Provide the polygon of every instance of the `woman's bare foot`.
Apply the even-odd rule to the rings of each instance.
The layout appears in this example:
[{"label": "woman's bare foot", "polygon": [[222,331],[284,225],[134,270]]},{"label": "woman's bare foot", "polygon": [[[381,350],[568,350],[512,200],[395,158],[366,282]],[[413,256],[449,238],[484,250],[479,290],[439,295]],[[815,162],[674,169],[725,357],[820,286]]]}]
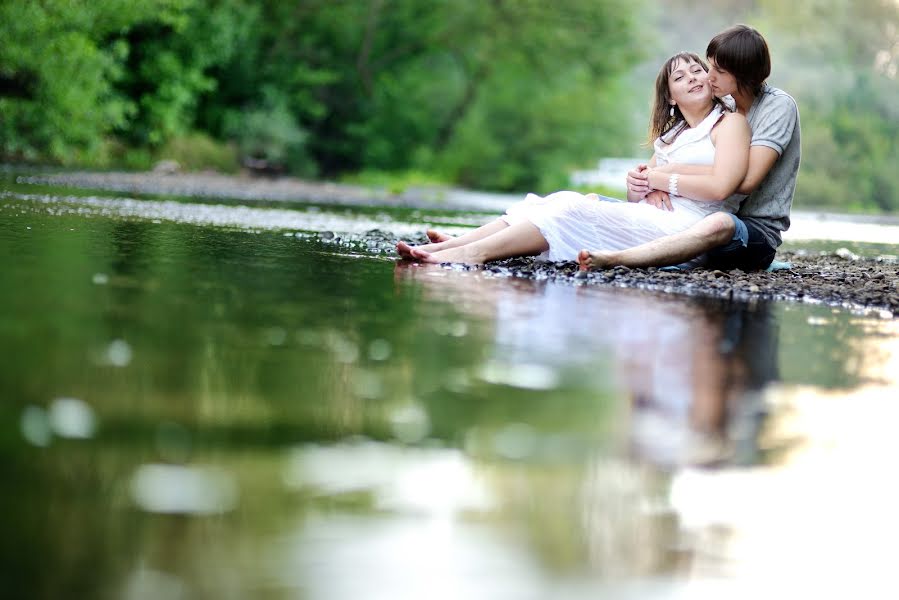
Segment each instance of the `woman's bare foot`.
[{"label": "woman's bare foot", "polygon": [[484,264],[485,260],[480,256],[469,246],[462,246],[433,252],[429,252],[416,248],[412,248],[412,256],[421,262],[439,264],[443,263]]},{"label": "woman's bare foot", "polygon": [[410,260],[414,260],[414,255],[413,257],[412,251],[414,247],[404,241],[399,241],[396,245],[396,249],[399,256],[403,259]]},{"label": "woman's bare foot", "polygon": [[[396,246],[397,252],[401,258],[406,259],[417,260],[413,254],[412,250],[417,250],[429,253],[440,251],[445,249],[445,244],[440,242],[425,244],[414,246],[404,241],[399,241]],[[448,239],[444,241],[454,240],[455,238],[448,236],[444,236]]]},{"label": "woman's bare foot", "polygon": [[580,251],[577,258],[580,270],[585,271],[595,269],[605,269],[613,267],[617,265],[614,259],[614,252],[598,251],[591,252],[585,249]]},{"label": "woman's bare foot", "polygon": [[431,253],[446,249],[447,244],[443,243],[455,240],[456,238],[433,229],[427,229],[426,234],[430,243],[417,246],[413,246],[403,241],[398,242],[396,247],[397,251],[401,258],[406,259],[417,260],[410,251],[414,248],[427,253]]},{"label": "woman's bare foot", "polygon": [[427,229],[426,234],[431,243],[438,243],[447,241],[453,239],[453,236],[448,235],[433,229]]}]

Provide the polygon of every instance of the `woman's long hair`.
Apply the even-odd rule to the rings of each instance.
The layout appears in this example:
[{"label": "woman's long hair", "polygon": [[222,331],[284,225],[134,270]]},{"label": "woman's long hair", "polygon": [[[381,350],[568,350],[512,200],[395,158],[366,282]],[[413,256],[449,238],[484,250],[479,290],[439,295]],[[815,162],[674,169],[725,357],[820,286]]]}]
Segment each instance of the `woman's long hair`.
[{"label": "woman's long hair", "polygon": [[[699,55],[691,52],[682,51],[672,56],[664,63],[657,76],[655,84],[655,94],[650,122],[648,145],[651,146],[658,137],[667,136],[664,141],[668,143],[672,142],[687,126],[686,122],[679,106],[674,105],[674,116],[671,115],[671,110],[669,86],[669,78],[678,62],[697,63],[708,73],[709,67]],[[713,103],[723,107],[724,104],[718,97],[713,97]]]}]

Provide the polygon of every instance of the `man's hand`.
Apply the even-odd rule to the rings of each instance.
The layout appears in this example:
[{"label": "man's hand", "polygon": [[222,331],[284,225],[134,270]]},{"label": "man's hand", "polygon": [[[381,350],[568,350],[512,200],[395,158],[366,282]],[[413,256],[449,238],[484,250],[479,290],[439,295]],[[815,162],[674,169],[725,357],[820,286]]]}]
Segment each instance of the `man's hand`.
[{"label": "man's hand", "polygon": [[662,210],[673,211],[673,206],[668,193],[660,190],[653,190],[644,198],[644,202]]},{"label": "man's hand", "polygon": [[642,198],[652,191],[648,181],[648,165],[644,164],[639,164],[632,170],[628,171],[626,180],[628,193],[630,197]]}]

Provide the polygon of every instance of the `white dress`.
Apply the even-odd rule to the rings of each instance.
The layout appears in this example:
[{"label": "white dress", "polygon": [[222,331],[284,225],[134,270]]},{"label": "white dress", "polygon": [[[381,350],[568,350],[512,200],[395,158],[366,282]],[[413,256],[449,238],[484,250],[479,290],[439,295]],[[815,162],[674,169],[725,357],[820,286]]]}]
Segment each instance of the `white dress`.
[{"label": "white dress", "polygon": [[[580,249],[601,250],[623,250],[686,229],[709,214],[721,210],[735,213],[743,196],[735,195],[722,202],[706,202],[678,196],[671,196],[673,211],[662,210],[644,202],[607,201],[595,200],[573,191],[559,191],[544,197],[529,193],[525,199],[511,206],[501,218],[511,225],[527,220],[535,225],[549,244],[549,249],[537,258],[550,261],[575,261]],[[695,127],[684,131],[669,145],[658,138],[654,145],[657,166],[672,162],[687,164],[713,164],[715,149],[710,136],[712,129],[724,113],[717,105],[710,114]]]}]

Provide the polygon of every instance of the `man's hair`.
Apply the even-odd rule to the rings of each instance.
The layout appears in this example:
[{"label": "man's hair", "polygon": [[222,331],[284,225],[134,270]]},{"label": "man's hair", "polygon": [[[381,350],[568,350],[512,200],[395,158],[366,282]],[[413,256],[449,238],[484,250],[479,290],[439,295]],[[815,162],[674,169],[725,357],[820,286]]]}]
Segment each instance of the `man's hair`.
[{"label": "man's hair", "polygon": [[771,70],[771,62],[767,43],[761,34],[753,28],[739,23],[723,31],[711,39],[705,52],[708,59],[735,77],[738,88],[741,92],[748,92],[757,97]]}]

